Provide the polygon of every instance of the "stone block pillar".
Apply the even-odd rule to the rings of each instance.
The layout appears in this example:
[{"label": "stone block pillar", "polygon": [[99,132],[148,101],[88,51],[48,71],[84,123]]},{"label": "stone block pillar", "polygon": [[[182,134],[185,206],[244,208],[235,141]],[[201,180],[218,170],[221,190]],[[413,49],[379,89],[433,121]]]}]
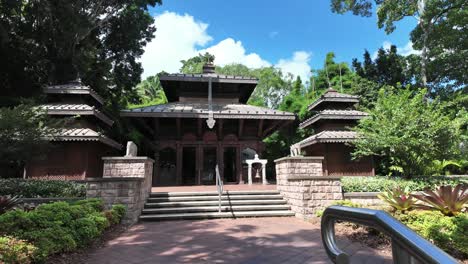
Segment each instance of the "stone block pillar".
[{"label": "stone block pillar", "polygon": [[276,166],[277,188],[296,214],[297,217],[305,219],[313,217],[317,210],[323,209],[332,203],[337,200],[342,200],[342,192],[340,178],[336,177],[323,176],[322,167],[323,157],[305,157],[297,156],[295,157],[287,157],[275,160]]},{"label": "stone block pillar", "polygon": [[146,157],[127,157],[104,157],[103,178],[89,178],[87,181],[87,198],[99,198],[103,200],[106,207],[109,208],[114,204],[124,204],[127,208],[127,212],[122,223],[131,224],[136,223],[146,200],[151,192],[152,183],[153,165],[154,161]]}]

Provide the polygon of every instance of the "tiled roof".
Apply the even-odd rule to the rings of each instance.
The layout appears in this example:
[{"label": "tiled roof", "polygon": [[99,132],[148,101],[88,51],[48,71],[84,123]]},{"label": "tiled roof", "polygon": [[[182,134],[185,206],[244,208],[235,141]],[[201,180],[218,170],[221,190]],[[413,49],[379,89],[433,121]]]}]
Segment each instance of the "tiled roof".
[{"label": "tiled roof", "polygon": [[302,122],[299,126],[299,128],[303,128],[307,127],[311,125],[319,120],[324,119],[346,120],[358,120],[368,115],[366,112],[359,111],[355,110],[324,110],[306,120]]},{"label": "tiled roof", "polygon": [[301,148],[311,145],[319,143],[341,143],[350,142],[354,141],[357,137],[357,133],[353,131],[323,131],[319,133],[311,136],[295,144],[295,145],[300,147]]},{"label": "tiled roof", "polygon": [[[208,118],[209,107],[207,103],[192,103],[184,102],[186,103],[177,102],[175,103],[170,103],[126,110],[121,111],[121,116],[136,116],[159,117],[169,117],[192,118]],[[295,116],[293,113],[254,106],[242,104],[224,104],[214,103],[212,107],[214,118],[233,119],[269,119],[294,120]]]},{"label": "tiled roof", "polygon": [[104,103],[104,102],[103,98],[98,95],[94,90],[78,81],[74,81],[66,84],[47,86],[43,89],[44,93],[49,94],[88,94],[94,98],[97,101],[102,104]]},{"label": "tiled roof", "polygon": [[69,104],[57,103],[55,104],[51,104],[41,105],[40,107],[46,110],[49,115],[93,115],[95,116],[105,123],[111,126],[115,122],[112,120],[93,106],[90,106],[86,104]]},{"label": "tiled roof", "polygon": [[310,105],[308,107],[308,111],[312,110],[316,107],[323,102],[337,102],[354,103],[358,103],[359,101],[359,96],[352,95],[340,93],[333,89],[328,89],[326,93],[324,94],[317,100]]},{"label": "tiled roof", "polygon": [[163,81],[169,80],[176,81],[207,81],[211,77],[213,82],[230,82],[247,83],[251,83],[256,84],[258,81],[258,79],[253,77],[238,76],[228,75],[223,75],[214,73],[192,74],[186,74],[176,73],[174,74],[169,74],[159,75],[159,79]]},{"label": "tiled roof", "polygon": [[122,148],[122,145],[100,133],[93,130],[89,128],[66,128],[68,129],[63,129],[51,138],[54,141],[98,141],[108,145],[115,148],[120,149]]}]

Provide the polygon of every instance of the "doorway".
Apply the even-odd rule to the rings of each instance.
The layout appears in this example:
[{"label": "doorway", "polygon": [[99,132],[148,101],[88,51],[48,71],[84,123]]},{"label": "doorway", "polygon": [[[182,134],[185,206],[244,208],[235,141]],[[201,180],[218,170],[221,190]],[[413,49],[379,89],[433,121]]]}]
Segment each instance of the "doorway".
[{"label": "doorway", "polygon": [[176,185],[176,151],[171,148],[165,148],[159,152],[159,160],[157,169],[159,170],[159,177],[153,177],[153,186],[159,185],[160,186],[169,186]]},{"label": "doorway", "polygon": [[203,149],[203,153],[202,157],[203,157],[202,167],[201,184],[215,184],[216,179],[215,168],[217,164],[217,148],[215,147],[206,147],[204,148]]},{"label": "doorway", "polygon": [[182,184],[185,185],[193,185],[197,184],[196,179],[197,179],[196,166],[196,147],[183,147],[182,156]]},{"label": "doorway", "polygon": [[224,181],[227,182],[232,183],[237,182],[237,148],[233,147],[225,147],[224,150],[223,157],[224,171],[223,169],[224,175]]}]

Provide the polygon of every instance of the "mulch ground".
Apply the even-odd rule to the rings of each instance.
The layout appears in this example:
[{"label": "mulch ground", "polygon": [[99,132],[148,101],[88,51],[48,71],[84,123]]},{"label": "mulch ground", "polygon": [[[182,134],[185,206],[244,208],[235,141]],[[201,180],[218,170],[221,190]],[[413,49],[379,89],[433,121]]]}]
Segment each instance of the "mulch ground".
[{"label": "mulch ground", "polygon": [[118,237],[130,227],[126,225],[115,225],[104,232],[102,236],[98,239],[93,242],[89,247],[75,250],[77,251],[72,252],[54,255],[48,258],[46,262],[48,264],[82,264],[86,263],[86,260],[89,253],[99,248],[104,247],[106,242]]}]

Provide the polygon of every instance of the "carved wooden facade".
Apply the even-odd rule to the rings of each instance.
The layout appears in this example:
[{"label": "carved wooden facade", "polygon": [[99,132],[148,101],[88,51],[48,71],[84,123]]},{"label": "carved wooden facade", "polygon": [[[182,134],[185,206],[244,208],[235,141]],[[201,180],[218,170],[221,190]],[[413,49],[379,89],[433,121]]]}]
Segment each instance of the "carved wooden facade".
[{"label": "carved wooden facade", "polygon": [[[130,119],[138,126],[153,138],[155,155],[155,169],[152,186],[215,184],[214,168],[218,164],[221,176],[226,183],[242,183],[246,181],[247,173],[247,165],[242,161],[252,158],[256,153],[261,154],[264,150],[263,139],[278,129],[292,122],[295,118],[294,114],[246,104],[257,83],[257,79],[237,76],[218,75],[214,73],[212,65],[205,65],[203,74],[172,74],[160,76],[161,83],[169,102],[162,105],[157,105],[122,111],[120,115]],[[206,123],[211,108],[216,124],[211,130]],[[210,81],[212,86],[212,104],[208,103],[208,90]]]}]

